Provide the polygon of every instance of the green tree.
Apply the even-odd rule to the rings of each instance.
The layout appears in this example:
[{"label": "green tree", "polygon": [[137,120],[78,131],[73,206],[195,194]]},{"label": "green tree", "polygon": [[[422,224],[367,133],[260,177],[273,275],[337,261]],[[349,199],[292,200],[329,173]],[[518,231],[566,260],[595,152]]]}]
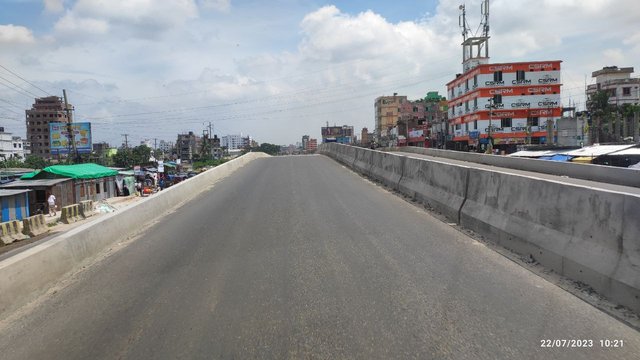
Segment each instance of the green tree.
[{"label": "green tree", "polygon": [[150,165],[149,161],[151,154],[151,148],[145,145],[141,145],[133,148],[120,148],[113,158],[114,166],[127,168],[138,165],[143,166]]},{"label": "green tree", "polygon": [[280,147],[281,146],[272,144],[266,143],[262,143],[261,145],[256,148],[251,149],[254,151],[263,152],[270,155],[278,155],[280,152]]},{"label": "green tree", "polygon": [[24,163],[24,167],[28,168],[37,169],[43,169],[53,164],[50,161],[34,155],[30,155],[25,159]]},{"label": "green tree", "polygon": [[592,142],[596,142],[607,141],[610,134],[610,123],[613,110],[613,106],[609,104],[609,92],[603,91],[598,91],[588,98],[587,106],[592,115],[591,138]]}]

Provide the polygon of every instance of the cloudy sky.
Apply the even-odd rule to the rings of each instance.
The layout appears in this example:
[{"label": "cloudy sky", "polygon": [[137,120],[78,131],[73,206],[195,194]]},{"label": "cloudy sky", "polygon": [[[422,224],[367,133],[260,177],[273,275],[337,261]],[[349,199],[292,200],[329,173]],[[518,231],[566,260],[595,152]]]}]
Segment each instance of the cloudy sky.
[{"label": "cloudy sky", "polygon": [[[60,95],[66,89],[77,120],[93,122],[94,142],[105,141],[119,147],[126,132],[134,145],[145,139],[175,141],[177,132],[200,132],[212,121],[216,135],[247,133],[259,142],[286,144],[298,142],[305,133],[320,138],[320,127],[327,123],[354,125],[358,133],[362,127],[374,128],[374,98],[396,92],[415,100],[434,90],[446,94],[445,84],[461,71],[461,38],[458,20],[460,0],[376,1],[275,0],[271,1],[221,0],[0,0],[0,122],[8,132],[25,136],[24,112],[37,96]],[[491,62],[562,60],[563,103],[583,107],[585,82],[592,83],[591,72],[608,65],[633,66],[640,74],[640,7],[635,0],[491,0]],[[466,4],[469,23],[474,31],[480,21],[480,0],[468,0]]]}]

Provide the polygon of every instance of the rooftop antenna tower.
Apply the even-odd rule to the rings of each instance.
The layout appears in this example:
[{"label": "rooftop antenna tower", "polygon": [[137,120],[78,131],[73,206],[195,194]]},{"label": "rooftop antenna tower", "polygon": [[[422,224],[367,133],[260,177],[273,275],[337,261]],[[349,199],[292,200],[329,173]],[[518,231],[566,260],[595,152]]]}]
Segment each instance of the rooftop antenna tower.
[{"label": "rooftop antenna tower", "polygon": [[464,4],[459,6],[460,13],[459,18],[459,25],[462,29],[463,43],[462,42],[463,50],[463,72],[466,72],[481,64],[487,64],[489,60],[488,39],[489,41],[489,0],[484,0],[481,4],[481,13],[482,17],[478,31],[482,30],[479,35],[477,31],[472,37],[471,31],[466,19],[466,10]]}]

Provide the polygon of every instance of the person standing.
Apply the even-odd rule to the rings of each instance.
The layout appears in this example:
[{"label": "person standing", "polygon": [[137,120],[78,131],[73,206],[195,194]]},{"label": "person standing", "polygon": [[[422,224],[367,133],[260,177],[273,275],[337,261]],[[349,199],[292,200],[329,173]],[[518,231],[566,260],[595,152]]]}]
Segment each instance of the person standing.
[{"label": "person standing", "polygon": [[49,212],[50,216],[56,216],[56,206],[57,208],[56,202],[56,198],[51,192],[47,200],[48,202],[49,208]]}]

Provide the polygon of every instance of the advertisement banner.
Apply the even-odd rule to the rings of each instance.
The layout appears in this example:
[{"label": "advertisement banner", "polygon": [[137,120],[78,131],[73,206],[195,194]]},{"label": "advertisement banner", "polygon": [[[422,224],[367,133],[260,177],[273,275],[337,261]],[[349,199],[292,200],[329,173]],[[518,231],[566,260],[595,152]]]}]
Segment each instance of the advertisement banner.
[{"label": "advertisement banner", "polygon": [[[49,123],[51,154],[67,154],[74,151],[73,144],[69,142],[72,137],[79,154],[91,153],[92,149],[91,132],[91,123],[87,122],[83,123],[74,123],[70,124],[64,123]],[[69,128],[71,126],[72,136],[69,136]]]}]

